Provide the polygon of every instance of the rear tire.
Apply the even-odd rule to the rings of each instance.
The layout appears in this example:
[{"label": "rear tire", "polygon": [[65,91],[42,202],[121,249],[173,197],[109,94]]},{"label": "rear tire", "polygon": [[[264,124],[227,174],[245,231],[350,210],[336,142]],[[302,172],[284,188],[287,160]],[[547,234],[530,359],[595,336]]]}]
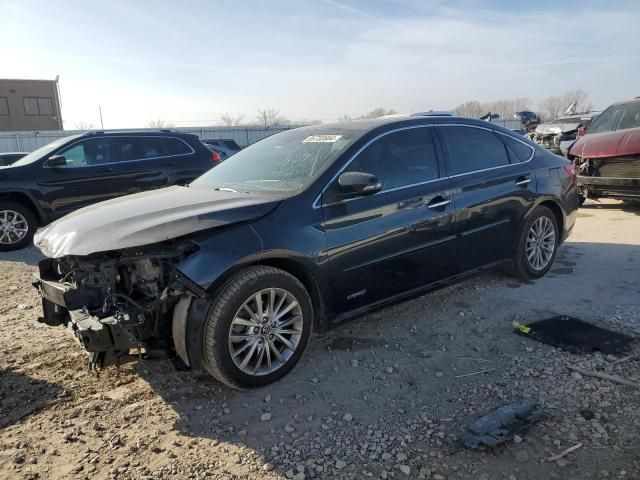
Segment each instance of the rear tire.
[{"label": "rear tire", "polygon": [[539,278],[546,274],[553,264],[560,241],[560,234],[557,220],[553,212],[548,207],[538,206],[525,221],[521,230],[515,250],[513,261],[513,273],[522,279],[527,280]]},{"label": "rear tire", "polygon": [[313,323],[313,307],[308,293],[300,281],[285,271],[267,266],[255,266],[242,271],[230,279],[219,291],[209,310],[204,327],[203,366],[214,378],[233,388],[254,388],[266,385],[286,375],[298,362],[308,343]]},{"label": "rear tire", "polygon": [[38,225],[36,217],[31,210],[20,203],[12,201],[0,201],[0,251],[8,251],[21,249],[31,244]]}]

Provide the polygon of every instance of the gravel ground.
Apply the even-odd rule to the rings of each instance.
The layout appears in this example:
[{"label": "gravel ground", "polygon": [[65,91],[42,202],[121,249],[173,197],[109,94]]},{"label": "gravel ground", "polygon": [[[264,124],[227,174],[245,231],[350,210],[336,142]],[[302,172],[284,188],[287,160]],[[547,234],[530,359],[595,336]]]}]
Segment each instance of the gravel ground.
[{"label": "gravel ground", "polygon": [[[497,272],[368,315],[314,338],[300,365],[282,381],[261,390],[245,393],[230,390],[207,378],[176,371],[168,361],[142,361],[109,368],[97,380],[86,370],[86,357],[62,329],[45,327],[35,322],[40,306],[30,283],[39,255],[34,249],[0,256],[3,284],[0,309],[0,478],[142,479],[353,478],[506,479],[640,479],[640,389],[570,372],[568,364],[640,380],[640,359],[614,363],[622,357],[570,354],[513,334],[512,321],[529,322],[563,313],[640,336],[640,208],[609,201],[585,205],[570,241],[562,247],[552,271],[541,281],[523,283]],[[471,420],[517,398],[537,398],[546,416],[511,441],[492,449],[467,450],[457,440]],[[546,458],[580,442],[584,446],[560,460],[547,463]],[[462,376],[483,370],[488,373]]]}]

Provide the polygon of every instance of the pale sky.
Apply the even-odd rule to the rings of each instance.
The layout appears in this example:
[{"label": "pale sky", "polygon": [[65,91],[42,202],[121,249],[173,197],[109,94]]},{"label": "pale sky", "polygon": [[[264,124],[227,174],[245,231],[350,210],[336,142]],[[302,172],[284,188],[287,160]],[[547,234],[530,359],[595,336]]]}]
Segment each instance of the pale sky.
[{"label": "pale sky", "polygon": [[257,107],[275,107],[288,118],[330,121],[344,114],[358,116],[379,106],[403,112],[450,109],[467,99],[485,101],[528,96],[535,107],[543,98],[577,88],[585,89],[596,108],[603,108],[615,101],[640,95],[640,1],[547,1],[313,0],[240,1],[236,0],[183,1],[59,0],[0,0],[0,78],[54,78],[59,74],[65,129],[72,129],[80,121],[99,125],[98,105],[102,106],[105,128],[141,127],[149,120],[161,118],[179,126],[216,125],[222,113],[243,113],[247,121],[254,121]]}]

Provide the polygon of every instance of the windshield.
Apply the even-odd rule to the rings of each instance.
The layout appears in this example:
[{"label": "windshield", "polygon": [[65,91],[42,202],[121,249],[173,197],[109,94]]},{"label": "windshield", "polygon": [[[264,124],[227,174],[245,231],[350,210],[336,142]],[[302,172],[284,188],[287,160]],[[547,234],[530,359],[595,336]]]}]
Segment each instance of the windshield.
[{"label": "windshield", "polygon": [[608,108],[594,120],[587,133],[599,133],[640,127],[640,102],[632,102],[624,104],[613,105]]},{"label": "windshield", "polygon": [[218,188],[226,188],[245,192],[266,191],[289,192],[301,191],[319,175],[364,132],[360,130],[350,130],[343,127],[333,128],[327,127],[309,127],[294,129],[268,137],[238,152],[194,181],[191,185]]},{"label": "windshield", "polygon": [[64,144],[78,136],[69,136],[54,141],[28,154],[12,164],[12,166],[17,166],[29,164],[42,158],[46,156],[53,151]]}]

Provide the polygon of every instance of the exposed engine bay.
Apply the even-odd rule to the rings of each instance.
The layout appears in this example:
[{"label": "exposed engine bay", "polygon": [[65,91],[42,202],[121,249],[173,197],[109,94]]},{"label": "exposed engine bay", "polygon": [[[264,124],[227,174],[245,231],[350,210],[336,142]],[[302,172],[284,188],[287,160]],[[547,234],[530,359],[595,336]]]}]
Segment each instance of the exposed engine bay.
[{"label": "exposed engine bay", "polygon": [[203,292],[175,269],[174,265],[198,248],[190,242],[165,242],[171,245],[146,247],[142,249],[114,251],[86,256],[68,256],[40,261],[40,276],[35,285],[42,295],[44,316],[38,320],[49,325],[64,325],[90,354],[89,366],[95,373],[97,368],[116,363],[131,353],[148,356],[172,350],[171,331],[173,309],[180,299],[187,295],[202,296]]},{"label": "exposed engine bay", "polygon": [[638,155],[589,159],[577,157],[572,158],[576,166],[578,174],[580,194],[584,198],[597,198],[603,196],[624,199],[640,199],[640,153]]}]

